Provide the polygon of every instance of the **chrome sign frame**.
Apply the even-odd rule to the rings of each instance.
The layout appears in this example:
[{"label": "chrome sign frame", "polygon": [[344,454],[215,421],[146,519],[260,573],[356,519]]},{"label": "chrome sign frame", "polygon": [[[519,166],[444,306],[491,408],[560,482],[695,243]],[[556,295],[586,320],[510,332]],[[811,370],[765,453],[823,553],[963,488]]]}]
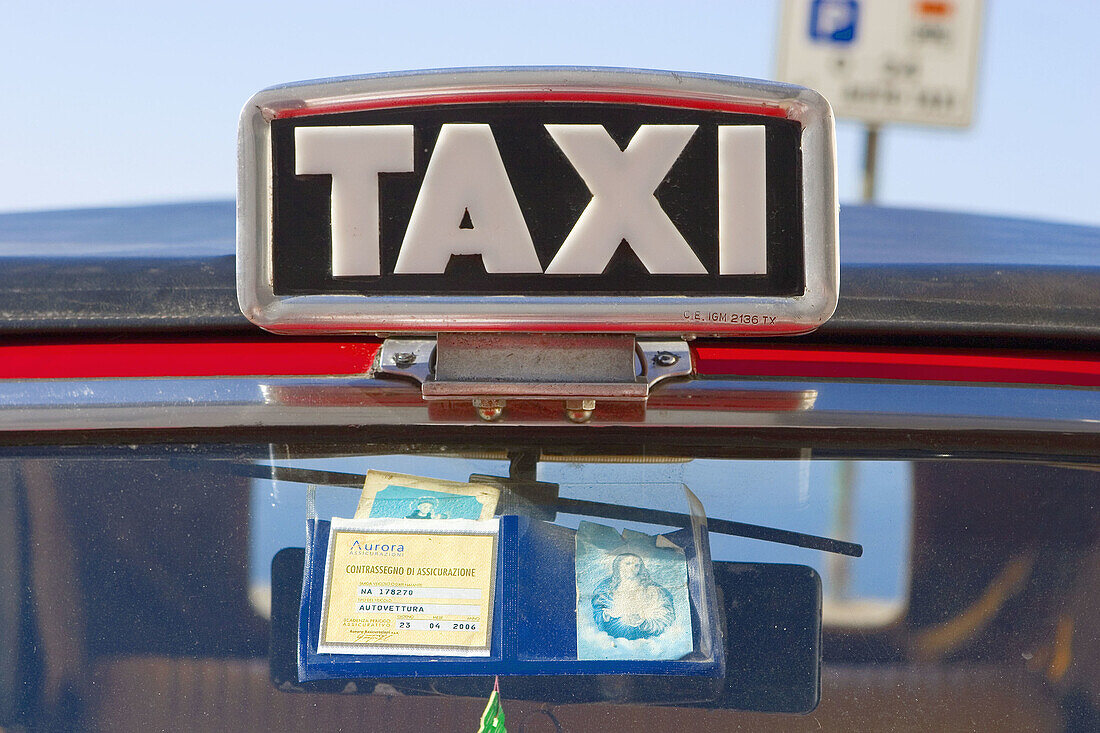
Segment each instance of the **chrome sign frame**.
[{"label": "chrome sign frame", "polygon": [[[237,243],[237,293],[242,312],[257,325],[278,333],[371,333],[375,334],[497,331],[673,334],[686,336],[795,334],[810,331],[825,322],[835,310],[839,289],[837,193],[833,113],[827,101],[814,91],[791,85],[729,77],[640,70],[556,67],[447,70],[362,76],[284,85],[259,92],[247,103],[240,117]],[[657,294],[480,295],[430,294],[275,294],[273,256],[273,189],[272,120],[375,109],[472,103],[505,105],[516,102],[591,102],[698,110],[707,109],[785,118],[801,125],[801,189],[790,194],[801,197],[803,293],[789,297]]]}]

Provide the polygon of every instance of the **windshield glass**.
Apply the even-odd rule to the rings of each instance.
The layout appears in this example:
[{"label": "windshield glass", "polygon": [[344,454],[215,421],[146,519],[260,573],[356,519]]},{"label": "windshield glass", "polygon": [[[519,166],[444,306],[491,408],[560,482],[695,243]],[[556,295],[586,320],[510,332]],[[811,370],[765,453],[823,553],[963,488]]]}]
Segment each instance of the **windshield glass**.
[{"label": "windshield glass", "polygon": [[[273,619],[272,579],[301,595],[301,550],[290,563],[299,578],[288,582],[277,558],[282,550],[307,546],[307,518],[353,517],[367,470],[386,471],[457,482],[478,475],[538,481],[554,490],[500,505],[500,510],[570,529],[583,521],[655,535],[677,530],[675,526],[621,519],[625,506],[686,517],[685,485],[698,498],[710,521],[732,520],[863,543],[864,557],[856,558],[709,532],[724,628],[736,632],[736,589],[722,573],[759,562],[810,566],[822,577],[824,617],[823,713],[836,721],[896,721],[907,714],[885,698],[863,709],[857,703],[872,671],[899,670],[906,659],[969,680],[988,674],[996,689],[1030,696],[999,711],[1007,719],[1044,723],[1056,718],[1056,706],[1039,691],[1043,685],[1068,683],[1080,671],[1059,646],[1060,634],[1098,599],[1098,588],[1079,571],[1096,537],[1095,514],[1088,511],[1100,474],[1092,469],[1007,461],[815,459],[811,448],[783,460],[696,458],[680,448],[669,455],[566,455],[554,449],[479,450],[446,446],[371,445],[354,454],[326,455],[313,445],[43,448],[2,460],[3,498],[15,518],[15,576],[25,579],[25,591],[5,617],[10,663],[37,673],[42,695],[70,696],[86,722],[108,730],[171,715],[178,720],[230,719],[246,701],[271,711],[340,710],[330,687],[283,695],[271,682],[274,649],[294,650],[296,625]],[[689,706],[724,707],[732,697],[682,700],[647,684],[608,689],[606,674],[580,691],[560,680],[531,688],[501,680],[511,719],[583,720],[597,714],[638,721],[642,708],[607,707],[600,702],[673,704],[681,720],[693,720]],[[374,697],[401,699],[402,722],[411,731],[444,709],[457,711],[442,729],[468,730],[483,692],[474,679],[457,687],[438,682],[431,697],[422,684],[393,679],[353,685],[359,705]],[[962,690],[918,687],[905,694],[918,706],[986,704],[987,692],[968,699]],[[727,673],[736,685],[737,666],[727,657]]]}]

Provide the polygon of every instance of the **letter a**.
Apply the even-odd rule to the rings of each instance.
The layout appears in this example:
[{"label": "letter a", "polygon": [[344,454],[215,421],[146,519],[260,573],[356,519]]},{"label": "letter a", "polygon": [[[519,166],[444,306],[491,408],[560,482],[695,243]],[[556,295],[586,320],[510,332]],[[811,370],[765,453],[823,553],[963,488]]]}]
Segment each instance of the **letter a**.
[{"label": "letter a", "polygon": [[443,124],[414,207],[395,267],[395,273],[443,273],[452,255],[480,255],[487,273],[542,273],[542,268],[490,128],[488,124]]}]

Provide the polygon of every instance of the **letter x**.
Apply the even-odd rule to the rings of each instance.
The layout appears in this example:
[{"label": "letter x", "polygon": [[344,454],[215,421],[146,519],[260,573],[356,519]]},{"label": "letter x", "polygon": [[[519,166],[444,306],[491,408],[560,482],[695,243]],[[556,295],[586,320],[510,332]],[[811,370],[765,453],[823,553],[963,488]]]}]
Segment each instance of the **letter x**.
[{"label": "letter x", "polygon": [[546,124],[547,130],[589,188],[592,198],[546,270],[547,274],[601,274],[624,238],[648,271],[655,274],[706,274],[705,268],[653,195],[697,129],[697,125],[641,125],[625,150],[621,150],[602,125],[580,124]]}]

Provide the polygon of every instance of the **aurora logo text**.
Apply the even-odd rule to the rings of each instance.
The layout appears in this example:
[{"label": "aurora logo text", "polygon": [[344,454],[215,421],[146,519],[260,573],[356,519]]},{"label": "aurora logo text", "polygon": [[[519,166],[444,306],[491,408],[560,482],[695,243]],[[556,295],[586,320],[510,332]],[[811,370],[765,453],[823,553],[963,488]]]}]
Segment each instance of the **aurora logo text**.
[{"label": "aurora logo text", "polygon": [[398,555],[403,554],[404,550],[403,544],[384,543],[372,542],[362,542],[358,539],[353,541],[348,550],[348,555]]}]

